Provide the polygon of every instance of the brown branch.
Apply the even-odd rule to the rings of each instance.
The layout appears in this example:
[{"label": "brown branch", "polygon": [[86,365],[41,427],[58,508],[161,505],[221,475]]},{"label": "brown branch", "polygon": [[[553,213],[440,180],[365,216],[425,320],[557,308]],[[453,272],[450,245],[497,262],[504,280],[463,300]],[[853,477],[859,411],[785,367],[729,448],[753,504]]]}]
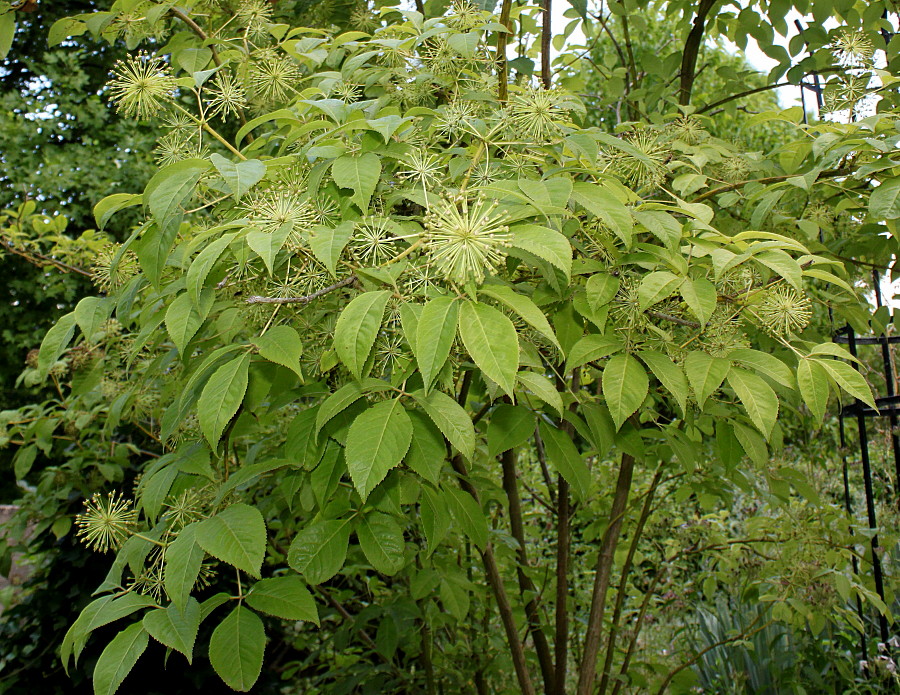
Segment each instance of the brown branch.
[{"label": "brown branch", "polygon": [[629,83],[626,89],[626,96],[630,91],[631,85],[636,85],[639,80],[629,29],[627,11],[621,15],[624,42],[628,57],[627,72],[629,75]]},{"label": "brown branch", "polygon": [[551,22],[551,6],[552,0],[542,0],[541,12],[542,16],[541,35],[541,78],[543,89],[550,89],[552,85],[552,77],[550,68],[552,31]]},{"label": "brown branch", "polygon": [[686,40],[680,69],[679,104],[687,106],[690,102],[692,89],[696,75],[696,65],[699,52],[703,42],[706,20],[709,13],[717,0],[700,0],[696,15],[693,22],[693,26]]},{"label": "brown branch", "polygon": [[597,657],[599,650],[606,599],[609,586],[615,551],[621,529],[631,487],[635,458],[627,453],[623,453],[608,525],[603,535],[597,562],[586,635],[576,695],[592,695],[597,671]]},{"label": "brown branch", "polygon": [[698,328],[702,327],[700,323],[681,318],[667,313],[652,311],[645,312],[650,316],[658,319],[693,328]]},{"label": "brown branch", "polygon": [[708,104],[696,111],[696,114],[702,114],[715,108],[731,101],[743,98],[758,93],[787,86],[791,86],[794,84],[788,80],[784,82],[772,84],[748,90],[728,96],[715,102]]},{"label": "brown branch", "polygon": [[[527,661],[522,642],[519,636],[514,614],[495,557],[492,545],[489,540],[481,554],[487,578],[495,598],[506,636],[520,690],[523,695],[536,695],[527,666]],[[468,472],[461,456],[458,454],[451,459],[451,464],[458,475],[461,488],[470,495],[480,505],[479,493],[468,478]]]},{"label": "brown branch", "polygon": [[554,668],[549,645],[539,616],[537,597],[537,588],[524,569],[529,567],[521,503],[518,487],[519,482],[516,467],[516,455],[514,449],[501,453],[502,484],[508,500],[508,509],[511,534],[518,544],[516,554],[518,563],[516,568],[520,594],[525,604],[528,627],[538,658],[546,695],[553,693],[553,680]]},{"label": "brown branch", "polygon": [[91,277],[91,273],[81,268],[67,264],[63,262],[35,251],[27,251],[19,249],[13,245],[13,243],[4,239],[0,239],[4,249],[13,254],[22,257],[27,261],[39,267],[46,265],[52,265],[64,271],[77,273],[87,277]]},{"label": "brown branch", "polygon": [[611,31],[608,25],[608,17],[604,18],[601,11],[593,17],[598,21],[605,32],[608,36],[623,66],[629,65],[624,52],[620,47],[619,43]]},{"label": "brown branch", "polygon": [[498,86],[498,101],[505,102],[508,98],[509,67],[506,54],[509,34],[511,30],[510,16],[512,0],[503,0],[499,17],[499,22],[508,30],[505,32],[499,32],[497,39]]},{"label": "brown branch", "polygon": [[[562,475],[557,476],[557,532],[555,633],[554,652],[556,665],[554,691],[554,695],[566,695],[566,688],[568,657],[569,621],[568,599],[569,593],[569,568],[571,537],[570,485]],[[570,421],[562,420],[560,430],[571,440],[574,436],[574,427]],[[557,375],[556,379],[558,391],[565,391],[566,385],[564,377],[559,376],[562,366],[556,370]],[[571,388],[573,392],[579,389],[579,371],[575,370],[572,375]],[[569,411],[574,411],[580,402],[576,399],[569,406]]]},{"label": "brown branch", "polygon": [[333,291],[353,284],[357,279],[355,275],[351,275],[331,285],[321,289],[309,295],[298,297],[275,297],[251,296],[246,299],[244,303],[251,304],[306,304]]},{"label": "brown branch", "polygon": [[627,556],[623,564],[617,589],[616,599],[609,636],[607,641],[606,654],[598,693],[605,694],[608,685],[620,620],[625,601],[627,582],[633,560],[646,523],[651,513],[653,500],[662,475],[664,464],[660,463],[651,482],[643,504],[640,516],[632,537]]},{"label": "brown branch", "polygon": [[[753,183],[767,184],[784,181],[798,176],[798,174],[786,174],[742,181],[727,185],[708,191],[693,199],[690,203],[697,203],[719,194],[734,190],[748,184]],[[833,178],[850,175],[853,170],[846,168],[839,168],[822,171],[817,177],[817,180],[824,178]]]},{"label": "brown branch", "polygon": [[554,487],[552,481],[546,461],[546,456],[545,451],[538,427],[536,425],[534,434],[535,440],[535,447],[543,479],[547,488],[548,494],[551,500],[556,498],[556,492]]}]

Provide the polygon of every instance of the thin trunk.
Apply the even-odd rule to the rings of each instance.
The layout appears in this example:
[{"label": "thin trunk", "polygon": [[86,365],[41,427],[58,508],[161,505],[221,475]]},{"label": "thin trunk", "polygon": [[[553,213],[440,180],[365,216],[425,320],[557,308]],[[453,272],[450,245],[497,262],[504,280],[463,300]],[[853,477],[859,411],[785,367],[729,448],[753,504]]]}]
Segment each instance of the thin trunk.
[{"label": "thin trunk", "polygon": [[421,629],[422,639],[422,659],[425,672],[426,686],[426,695],[436,695],[434,667],[432,655],[433,637],[427,620],[423,620]]},{"label": "thin trunk", "polygon": [[570,536],[570,522],[569,483],[560,475],[558,478],[557,527],[556,594],[555,647],[555,695],[565,695],[565,689],[568,659],[568,575]]},{"label": "thin trunk", "polygon": [[[501,620],[503,624],[519,687],[523,695],[536,695],[527,666],[527,661],[522,642],[519,636],[514,614],[494,554],[492,545],[489,541],[481,555],[487,577],[496,601]],[[480,504],[478,492],[468,479],[468,472],[461,456],[457,455],[451,461],[453,467],[459,476],[460,486]],[[468,380],[464,380],[462,392],[467,392]]]},{"label": "thin trunk", "polygon": [[[555,659],[555,695],[566,695],[566,683],[568,660],[569,618],[568,602],[569,590],[568,574],[569,568],[571,515],[569,483],[559,474],[557,485],[557,544],[556,567],[556,602],[554,651]],[[562,420],[560,428],[570,439],[574,438],[574,426],[568,420]],[[572,392],[577,392],[580,387],[579,371],[575,370],[572,375],[571,386]],[[557,389],[564,392],[566,386],[563,379],[557,377]],[[570,406],[570,411],[574,411],[579,403],[575,400]]]},{"label": "thin trunk", "polygon": [[552,82],[550,63],[551,59],[550,51],[551,51],[552,32],[551,21],[551,0],[542,0],[542,7],[541,46],[541,78],[544,89],[550,89]]},{"label": "thin trunk", "polygon": [[526,612],[530,634],[536,650],[544,684],[545,693],[549,695],[553,694],[553,663],[547,638],[543,631],[538,608],[537,589],[525,570],[528,563],[523,520],[516,468],[516,453],[511,449],[501,455],[503,479],[503,487],[508,499],[508,509],[511,534],[518,544],[517,555],[517,576],[521,595],[526,602]]},{"label": "thin trunk", "polygon": [[555,486],[553,484],[547,464],[545,451],[539,428],[536,424],[534,435],[537,456],[541,470],[542,477],[547,488],[548,497],[551,502],[555,500],[556,494]]},{"label": "thin trunk", "polygon": [[[509,70],[507,58],[507,49],[509,36],[509,32],[499,32],[497,38],[497,55],[496,55],[498,67],[498,101],[505,102],[508,97]],[[511,30],[510,17],[512,0],[503,0],[500,13],[499,20],[500,24],[507,28],[507,30]]]},{"label": "thin trunk", "polygon": [[682,60],[680,74],[679,105],[686,105],[690,103],[693,85],[696,75],[696,64],[705,33],[707,16],[717,0],[700,0],[696,15],[693,22],[693,26],[686,40]]},{"label": "thin trunk", "polygon": [[655,474],[645,498],[641,513],[630,544],[627,556],[623,564],[618,585],[611,628],[607,642],[606,655],[599,688],[600,695],[605,695],[608,686],[620,621],[625,599],[627,582],[634,556],[646,522],[650,515],[653,501],[663,470],[663,464],[659,465]]},{"label": "thin trunk", "polygon": [[583,656],[581,664],[576,695],[593,695],[593,687],[597,669],[597,659],[601,637],[606,598],[609,586],[615,551],[621,529],[631,487],[635,459],[629,454],[623,453],[608,525],[601,542],[592,594]]}]

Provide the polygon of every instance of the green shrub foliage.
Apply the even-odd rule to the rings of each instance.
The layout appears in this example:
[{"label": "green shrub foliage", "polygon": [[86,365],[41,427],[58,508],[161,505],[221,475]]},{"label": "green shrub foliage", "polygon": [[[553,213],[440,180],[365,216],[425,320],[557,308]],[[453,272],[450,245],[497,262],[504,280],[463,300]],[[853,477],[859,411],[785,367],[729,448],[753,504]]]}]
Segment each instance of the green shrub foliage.
[{"label": "green shrub foliage", "polygon": [[[442,13],[387,8],[357,13],[350,31],[329,31],[278,22],[268,2],[186,4],[117,1],[111,10],[62,20],[49,29],[51,43],[88,32],[145,48],[115,66],[106,96],[124,116],[163,123],[156,171],[143,191],[103,198],[94,210],[99,228],[126,207],[146,214],[125,243],[106,250],[92,266],[99,295],[84,298],[48,332],[24,379],[56,381],[60,398],[34,414],[43,429],[8,418],[8,436],[17,438],[16,477],[26,479],[38,452],[49,453],[54,432],[91,430],[94,456],[78,468],[117,482],[128,457],[145,457],[135,486],[91,497],[69,530],[98,552],[115,555],[107,577],[62,641],[61,660],[69,668],[100,626],[117,626],[92,670],[96,693],[112,694],[154,640],[191,661],[202,654],[229,688],[248,692],[261,674],[271,617],[300,624],[305,635],[350,616],[335,593],[354,586],[358,608],[380,618],[376,631],[344,636],[347,653],[334,668],[353,670],[351,639],[369,654],[368,676],[404,692],[434,692],[436,677],[464,692],[469,672],[505,692],[594,692],[609,620],[614,567],[624,516],[638,515],[662,481],[685,478],[678,500],[713,494],[722,481],[749,489],[783,445],[786,415],[817,427],[834,397],[874,404],[870,386],[845,349],[828,342],[826,313],[864,328],[869,314],[839,256],[860,245],[877,254],[899,214],[892,114],[803,125],[799,109],[761,113],[749,121],[789,133],[769,157],[713,136],[683,97],[656,103],[660,112],[609,131],[593,126],[573,67],[553,87],[533,80],[527,57],[507,62],[504,38],[535,29],[532,9],[504,2],[502,18],[462,1]],[[845,602],[852,596],[879,603],[869,587],[844,574],[850,550],[835,539],[832,562]],[[786,593],[768,595],[779,619],[813,620],[818,605]],[[830,106],[854,112],[866,93],[848,92],[848,71],[829,88]],[[585,601],[575,620],[567,603],[576,592]],[[41,472],[44,491],[63,473]],[[207,644],[195,644],[202,624],[212,629]],[[783,485],[808,492],[799,476]]]}]

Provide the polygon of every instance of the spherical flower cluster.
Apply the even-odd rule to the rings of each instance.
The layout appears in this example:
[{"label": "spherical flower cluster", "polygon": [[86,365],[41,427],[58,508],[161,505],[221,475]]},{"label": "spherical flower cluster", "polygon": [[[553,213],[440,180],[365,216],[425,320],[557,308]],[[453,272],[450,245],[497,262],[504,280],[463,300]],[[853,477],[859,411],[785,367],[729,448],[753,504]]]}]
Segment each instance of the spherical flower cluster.
[{"label": "spherical flower cluster", "polygon": [[164,103],[171,101],[175,94],[176,80],[172,75],[169,66],[160,58],[142,52],[126,61],[118,61],[113,70],[114,77],[109,84],[111,100],[117,105],[117,110],[127,116],[144,119],[154,116]]},{"label": "spherical flower cluster", "polygon": [[97,255],[91,267],[91,279],[97,288],[105,292],[120,288],[139,272],[139,263],[136,254],[129,250],[122,252],[120,244],[112,243],[103,247]]},{"label": "spherical flower cluster", "polygon": [[811,316],[811,304],[809,298],[794,289],[783,286],[779,286],[766,291],[764,299],[755,311],[765,327],[773,333],[779,335],[788,335],[792,333],[802,331],[809,323]]},{"label": "spherical flower cluster", "polygon": [[567,103],[569,99],[563,92],[553,89],[549,90],[533,88],[512,96],[509,103],[510,121],[515,133],[520,137],[526,137],[538,142],[544,142],[558,135],[565,126],[570,125],[567,113]]},{"label": "spherical flower cluster", "polygon": [[104,496],[98,493],[85,503],[85,512],[76,515],[77,536],[89,547],[100,553],[118,549],[133,532],[137,524],[137,513],[123,497],[121,493],[117,496],[111,493]]},{"label": "spherical flower cluster", "polygon": [[462,284],[472,281],[482,283],[486,271],[493,271],[506,258],[506,249],[510,244],[509,227],[505,224],[506,216],[505,211],[497,212],[497,202],[488,202],[482,195],[472,201],[461,195],[450,199],[444,199],[438,204],[433,206],[425,219],[426,234],[425,245],[427,256],[438,272],[451,282]]}]

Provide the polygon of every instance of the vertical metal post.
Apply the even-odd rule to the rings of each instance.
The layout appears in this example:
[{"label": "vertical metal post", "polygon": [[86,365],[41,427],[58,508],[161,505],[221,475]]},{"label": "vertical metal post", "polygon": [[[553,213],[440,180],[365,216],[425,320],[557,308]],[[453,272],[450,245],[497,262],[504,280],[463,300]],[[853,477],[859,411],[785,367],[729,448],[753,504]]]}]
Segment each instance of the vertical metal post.
[{"label": "vertical metal post", "polygon": [[[852,518],[852,505],[849,484],[848,464],[846,452],[846,444],[843,413],[839,411],[838,421],[839,425],[839,442],[841,449],[842,472],[845,507],[848,517]],[[868,650],[865,617],[860,596],[857,594],[856,598],[857,610],[861,625],[860,639],[861,655],[864,662],[868,662]],[[854,575],[859,577],[859,569],[857,557],[854,553],[851,557]]]},{"label": "vertical metal post", "polygon": [[[874,502],[874,494],[865,417],[860,407],[857,412],[857,423],[858,427],[865,488],[867,519],[870,529],[877,529],[877,520]],[[873,571],[876,591],[880,599],[884,601],[885,595],[881,562],[878,554],[879,548],[877,533],[872,536],[870,545],[871,549]],[[882,643],[887,644],[888,640],[888,629],[886,616],[879,614],[879,631]],[[855,334],[851,329],[848,333],[848,345],[852,356],[857,357]],[[854,363],[854,368],[859,369],[858,364]],[[860,405],[859,401],[855,402]]]},{"label": "vertical metal post", "polygon": [[[900,504],[900,438],[897,433],[898,421],[897,414],[892,406],[888,411],[890,434],[895,465],[893,489],[896,503]],[[881,347],[887,396],[892,398],[895,394],[894,373],[891,352],[887,336],[883,336],[880,342]],[[873,269],[872,273],[876,304],[879,309],[884,305],[880,287],[880,275],[877,269]]]}]

